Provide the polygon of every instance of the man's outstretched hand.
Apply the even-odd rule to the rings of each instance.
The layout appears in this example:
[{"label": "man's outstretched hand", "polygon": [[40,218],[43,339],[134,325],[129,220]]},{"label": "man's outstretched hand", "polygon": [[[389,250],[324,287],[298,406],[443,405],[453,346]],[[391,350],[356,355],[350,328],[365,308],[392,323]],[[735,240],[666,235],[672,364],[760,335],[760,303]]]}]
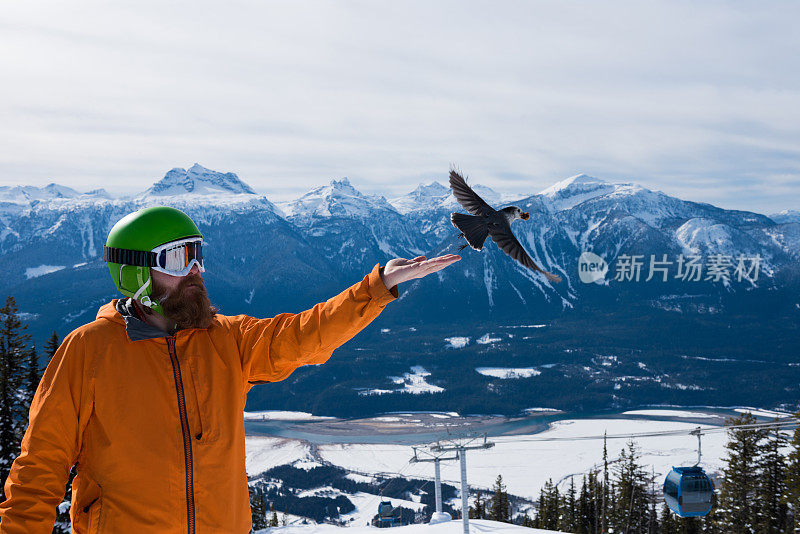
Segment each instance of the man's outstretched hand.
[{"label": "man's outstretched hand", "polygon": [[381,275],[383,281],[387,288],[390,289],[402,282],[417,278],[421,278],[440,270],[461,259],[460,255],[450,254],[429,259],[424,256],[419,256],[410,260],[403,258],[396,258],[387,262]]}]

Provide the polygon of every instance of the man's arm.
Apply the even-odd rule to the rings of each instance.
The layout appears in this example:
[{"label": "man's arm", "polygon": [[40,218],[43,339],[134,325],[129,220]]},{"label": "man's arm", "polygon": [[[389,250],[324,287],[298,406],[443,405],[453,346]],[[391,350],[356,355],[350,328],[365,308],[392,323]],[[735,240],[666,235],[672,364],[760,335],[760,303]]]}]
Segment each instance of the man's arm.
[{"label": "man's arm", "polygon": [[396,285],[389,291],[381,277],[381,267],[377,263],[372,271],[359,282],[324,302],[317,304],[312,308],[297,314],[283,313],[269,319],[257,319],[245,316],[239,316],[236,325],[240,336],[239,345],[245,375],[250,383],[281,381],[302,365],[323,363],[329,359],[334,350],[353,337],[377,317],[387,304],[397,298],[398,294]]},{"label": "man's arm", "polygon": [[80,428],[84,427],[88,418],[91,404],[88,391],[90,382],[88,364],[79,334],[67,336],[47,367],[32,401],[28,427],[21,444],[21,452],[14,462],[4,487],[6,499],[0,506],[0,534],[50,534],[53,529],[57,507],[63,499],[70,469],[74,463],[80,448]]}]

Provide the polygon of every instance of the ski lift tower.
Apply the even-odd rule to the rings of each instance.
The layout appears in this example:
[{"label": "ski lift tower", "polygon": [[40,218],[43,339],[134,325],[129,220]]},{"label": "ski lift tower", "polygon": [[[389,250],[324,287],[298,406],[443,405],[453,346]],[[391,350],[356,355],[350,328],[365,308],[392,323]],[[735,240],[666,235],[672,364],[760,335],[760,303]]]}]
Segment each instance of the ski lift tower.
[{"label": "ski lift tower", "polygon": [[[433,455],[444,454],[450,452],[456,452],[458,460],[460,458],[461,478],[462,516],[463,534],[469,534],[469,513],[466,456],[466,450],[488,449],[494,446],[494,443],[488,441],[484,434],[482,443],[473,444],[478,438],[465,438],[461,440],[446,440],[445,443],[439,442],[428,447]],[[425,459],[424,461],[434,461],[436,469],[436,473],[437,483],[436,487],[437,493],[437,511],[440,511],[441,503],[441,494],[439,470],[439,462],[444,458],[434,459],[429,460]],[[411,461],[420,461],[419,459],[413,460]]]},{"label": "ski lift tower", "polygon": [[443,461],[457,460],[459,456],[445,457],[443,453],[438,453],[425,452],[433,457],[429,458],[420,458],[418,455],[417,447],[413,447],[414,452],[414,456],[410,461],[414,463],[433,462],[435,467],[435,505],[437,513],[442,513],[442,507],[441,479],[440,468],[440,462]]}]

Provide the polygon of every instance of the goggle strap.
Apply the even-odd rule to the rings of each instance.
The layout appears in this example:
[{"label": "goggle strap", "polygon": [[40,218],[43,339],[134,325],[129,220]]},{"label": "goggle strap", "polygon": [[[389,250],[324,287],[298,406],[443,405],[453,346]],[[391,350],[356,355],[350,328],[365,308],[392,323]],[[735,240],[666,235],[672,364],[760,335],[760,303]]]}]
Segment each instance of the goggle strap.
[{"label": "goggle strap", "polygon": [[107,262],[144,267],[153,267],[157,266],[157,258],[156,254],[150,251],[139,251],[103,246],[103,260]]}]

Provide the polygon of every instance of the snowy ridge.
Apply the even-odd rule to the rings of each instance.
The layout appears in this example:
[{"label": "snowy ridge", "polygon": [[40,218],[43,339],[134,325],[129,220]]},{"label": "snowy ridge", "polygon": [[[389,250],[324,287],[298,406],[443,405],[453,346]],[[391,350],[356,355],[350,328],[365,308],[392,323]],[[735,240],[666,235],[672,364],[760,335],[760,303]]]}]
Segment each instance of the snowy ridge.
[{"label": "snowy ridge", "polygon": [[[57,199],[69,199],[78,197],[81,194],[71,188],[53,183],[40,188],[33,186],[0,186],[0,202],[5,202],[21,204],[29,204],[34,201]],[[92,194],[91,192],[86,194]]]},{"label": "snowy ridge", "polygon": [[550,200],[550,203],[554,211],[560,211],[573,208],[583,202],[615,191],[616,186],[606,181],[583,174],[579,174],[556,183],[537,194]]},{"label": "snowy ridge", "polygon": [[144,197],[153,196],[171,196],[187,194],[201,195],[216,194],[242,194],[255,195],[255,191],[248,185],[239,179],[235,173],[221,173],[213,171],[196,163],[187,170],[182,168],[172,168],[162,179],[149,188],[140,196]]},{"label": "snowy ridge", "polygon": [[800,223],[800,210],[787,209],[780,212],[768,216],[777,223]]},{"label": "snowy ridge", "polygon": [[340,180],[332,180],[328,185],[315,188],[293,201],[278,203],[278,205],[290,219],[301,221],[337,216],[367,219],[377,211],[395,211],[383,196],[365,196],[352,185],[347,177]]},{"label": "snowy ridge", "polygon": [[447,197],[451,195],[450,188],[434,181],[427,184],[421,184],[411,192],[405,195],[391,199],[388,202],[400,213],[404,215],[413,211],[430,210],[434,210],[439,208]]}]

